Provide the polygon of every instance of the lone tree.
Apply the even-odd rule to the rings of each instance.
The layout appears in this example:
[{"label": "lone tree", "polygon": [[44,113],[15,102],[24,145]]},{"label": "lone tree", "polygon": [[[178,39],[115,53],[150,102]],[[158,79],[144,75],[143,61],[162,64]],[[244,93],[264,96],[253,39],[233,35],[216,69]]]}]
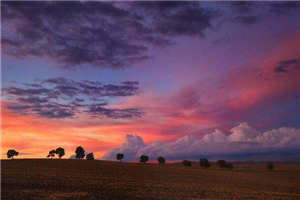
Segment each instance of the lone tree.
[{"label": "lone tree", "polygon": [[234,167],[232,163],[229,163],[224,160],[218,160],[217,163],[217,165],[221,168],[233,169],[233,167]]},{"label": "lone tree", "polygon": [[202,159],[200,159],[200,166],[204,168],[209,168],[210,167],[210,163],[209,163],[208,159],[204,158]]},{"label": "lone tree", "polygon": [[9,150],[8,150],[7,154],[7,158],[9,158],[13,159],[14,156],[18,156],[19,152],[15,151],[17,150],[11,149]]},{"label": "lone tree", "polygon": [[76,153],[76,159],[80,159],[84,158],[85,154],[85,149],[84,151],[83,147],[79,146],[76,148],[75,155]]},{"label": "lone tree", "polygon": [[228,163],[224,160],[218,160],[216,164],[221,168],[226,168],[227,164]]},{"label": "lone tree", "polygon": [[93,153],[90,153],[86,155],[86,159],[89,160],[94,160],[94,156]]},{"label": "lone tree", "polygon": [[274,164],[272,162],[268,162],[267,164],[267,168],[270,172],[271,171],[274,169]]},{"label": "lone tree", "polygon": [[161,164],[165,164],[165,158],[161,156],[157,158],[157,159],[160,165]]},{"label": "lone tree", "polygon": [[192,164],[192,162],[187,160],[183,160],[182,163],[184,166],[190,167]]},{"label": "lone tree", "polygon": [[54,156],[55,158],[56,150],[52,150],[50,151],[49,152],[49,153],[47,157],[50,157],[52,159]]},{"label": "lone tree", "polygon": [[233,167],[235,166],[231,163],[227,163],[226,168],[231,169],[235,168]]},{"label": "lone tree", "polygon": [[124,154],[120,153],[119,152],[116,156],[116,159],[120,161],[124,158]]},{"label": "lone tree", "polygon": [[60,147],[56,149],[56,155],[57,153],[59,158],[60,158],[65,155],[65,150],[61,147]]},{"label": "lone tree", "polygon": [[150,158],[146,155],[141,155],[140,158],[140,162],[144,163],[145,164],[149,159]]}]

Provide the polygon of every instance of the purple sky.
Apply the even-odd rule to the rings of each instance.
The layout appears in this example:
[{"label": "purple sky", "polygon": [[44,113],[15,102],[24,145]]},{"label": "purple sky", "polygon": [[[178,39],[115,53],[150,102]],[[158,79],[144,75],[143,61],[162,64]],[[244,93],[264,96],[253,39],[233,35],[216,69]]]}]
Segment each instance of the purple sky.
[{"label": "purple sky", "polygon": [[[50,149],[60,145],[65,147],[69,156],[76,146],[81,145],[88,151],[94,151],[98,158],[113,159],[116,152],[127,152],[129,160],[134,160],[140,153],[146,153],[154,158],[160,152],[170,159],[196,158],[200,156],[215,158],[224,157],[232,159],[240,159],[241,155],[246,159],[254,155],[260,155],[260,159],[285,159],[282,153],[289,159],[299,156],[300,126],[300,4],[296,2],[125,2],[112,3],[107,2],[3,2],[1,8],[2,14],[2,69],[3,149],[14,148],[24,152],[23,157],[43,157]],[[49,144],[50,137],[53,143]]]}]

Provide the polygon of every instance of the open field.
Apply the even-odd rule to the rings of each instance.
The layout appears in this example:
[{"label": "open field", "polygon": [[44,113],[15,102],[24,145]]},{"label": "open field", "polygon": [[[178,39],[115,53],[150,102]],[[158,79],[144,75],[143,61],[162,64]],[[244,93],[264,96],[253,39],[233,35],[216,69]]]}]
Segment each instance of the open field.
[{"label": "open field", "polygon": [[18,199],[30,200],[41,199],[53,200],[57,199],[70,200],[109,200],[161,199],[174,200],[189,199],[187,200],[207,199],[300,199],[300,164],[275,164],[275,171],[267,171],[264,164],[236,164],[234,170],[220,169],[214,166],[209,169],[202,169],[197,165],[190,167],[185,167],[178,164],[168,164],[161,166],[157,164],[124,163],[100,161],[74,160],[16,159],[14,160],[2,160],[2,167],[1,171],[2,181],[2,187],[1,194],[3,199],[11,200]]}]

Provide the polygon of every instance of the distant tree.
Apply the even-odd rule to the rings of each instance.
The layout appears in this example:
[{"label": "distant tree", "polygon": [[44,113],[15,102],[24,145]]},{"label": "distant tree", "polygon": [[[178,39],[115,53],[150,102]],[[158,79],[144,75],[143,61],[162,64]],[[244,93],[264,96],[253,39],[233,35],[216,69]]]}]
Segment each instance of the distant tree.
[{"label": "distant tree", "polygon": [[229,163],[224,160],[219,160],[218,159],[217,164],[220,168],[224,168],[233,169],[233,167],[234,167],[232,163]]},{"label": "distant tree", "polygon": [[9,158],[13,159],[14,156],[18,156],[19,152],[15,151],[17,150],[11,149],[9,150],[8,150],[7,154],[7,158]]},{"label": "distant tree", "polygon": [[183,160],[182,163],[185,167],[186,166],[190,167],[192,164],[192,162],[187,160]]},{"label": "distant tree", "polygon": [[89,160],[94,160],[94,156],[93,153],[90,153],[86,155],[86,159]]},{"label": "distant tree", "polygon": [[220,167],[222,168],[226,168],[227,164],[228,163],[224,160],[218,160],[216,164]]},{"label": "distant tree", "polygon": [[124,158],[124,154],[120,153],[119,152],[116,156],[116,159],[120,161]]},{"label": "distant tree", "polygon": [[161,164],[165,164],[165,158],[161,156],[157,158],[157,159],[160,165]]},{"label": "distant tree", "polygon": [[231,163],[227,163],[226,168],[231,169],[235,168],[233,167],[235,166]]},{"label": "distant tree", "polygon": [[49,152],[49,153],[47,157],[53,158],[54,156],[55,158],[56,150],[52,150],[50,151]]},{"label": "distant tree", "polygon": [[140,158],[140,162],[145,163],[149,160],[149,157],[146,155],[141,155]]},{"label": "distant tree", "polygon": [[209,163],[208,159],[204,158],[202,159],[200,159],[200,166],[204,168],[209,168],[210,167],[210,163]]},{"label": "distant tree", "polygon": [[85,149],[84,151],[83,147],[79,146],[76,148],[75,155],[76,153],[76,159],[80,159],[84,158],[85,154]]},{"label": "distant tree", "polygon": [[62,147],[58,147],[56,150],[56,153],[58,156],[60,158],[65,155],[65,151]]},{"label": "distant tree", "polygon": [[274,164],[272,162],[268,162],[267,164],[267,168],[270,172],[271,171],[274,169]]}]

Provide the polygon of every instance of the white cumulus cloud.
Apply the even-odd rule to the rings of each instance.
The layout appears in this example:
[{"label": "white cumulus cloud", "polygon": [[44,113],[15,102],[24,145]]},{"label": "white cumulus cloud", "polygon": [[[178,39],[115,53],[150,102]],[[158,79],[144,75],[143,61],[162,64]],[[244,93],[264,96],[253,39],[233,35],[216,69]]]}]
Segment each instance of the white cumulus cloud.
[{"label": "white cumulus cloud", "polygon": [[[237,159],[242,157],[246,159],[251,155],[251,159],[255,159],[262,155],[269,159],[273,156],[275,160],[277,154],[282,155],[281,151],[285,153],[299,154],[300,150],[300,130],[294,128],[284,127],[263,132],[261,132],[250,126],[246,123],[240,123],[238,126],[231,128],[229,136],[217,129],[213,132],[205,135],[200,139],[196,139],[194,136],[188,135],[171,142],[156,142],[146,145],[140,136],[126,135],[126,140],[120,147],[114,148],[107,152],[102,159],[111,160],[115,160],[117,153],[123,153],[125,156],[125,160],[138,160],[140,155],[145,154],[154,160],[159,156],[163,156],[170,160],[187,159],[198,159],[205,156],[206,157],[218,159],[227,158]],[[284,160],[286,158],[281,155],[280,160]]]},{"label": "white cumulus cloud", "polygon": [[123,153],[124,155],[124,160],[131,160],[136,157],[136,153],[141,149],[146,147],[142,138],[140,136],[128,135],[130,134],[126,135],[126,140],[120,147],[116,148],[114,148],[105,154],[102,158],[102,159],[107,160],[112,160],[116,159],[116,154],[119,153]]}]

